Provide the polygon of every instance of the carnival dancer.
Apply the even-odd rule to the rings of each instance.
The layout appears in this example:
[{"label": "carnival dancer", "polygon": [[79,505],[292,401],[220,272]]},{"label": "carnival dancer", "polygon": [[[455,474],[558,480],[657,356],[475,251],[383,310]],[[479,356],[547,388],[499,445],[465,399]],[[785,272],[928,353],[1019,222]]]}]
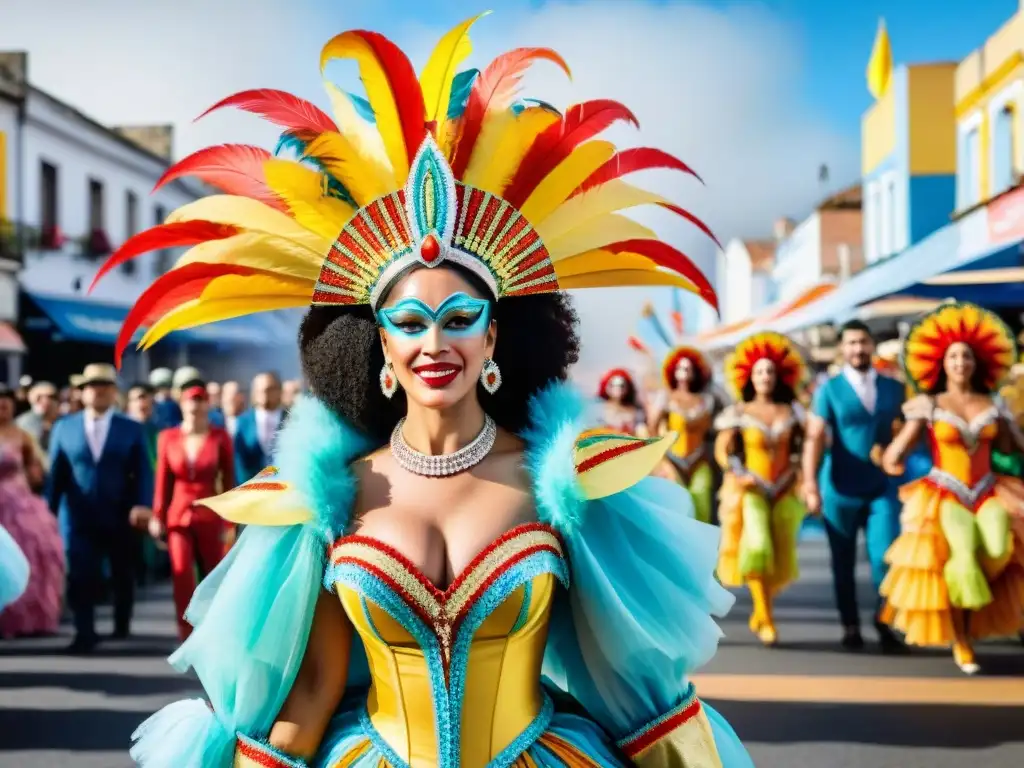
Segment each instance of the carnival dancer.
[{"label": "carnival dancer", "polygon": [[952,648],[955,662],[966,675],[979,672],[972,642],[989,637],[1016,637],[1024,618],[1024,482],[992,473],[991,450],[998,443],[1006,450],[1024,449],[1024,437],[1001,399],[993,394],[1017,357],[1014,336],[994,313],[972,304],[946,304],[926,315],[910,332],[904,345],[904,365],[908,379],[920,394],[907,402],[903,410],[908,422],[884,452],[883,467],[894,476],[902,473],[902,459],[924,434],[932,447],[933,467],[926,477],[902,486],[902,532],[885,556],[891,568],[880,590],[886,602],[881,619],[905,634],[908,644]]},{"label": "carnival dancer", "polygon": [[629,372],[621,368],[609,370],[602,378],[598,387],[598,396],[603,402],[600,421],[602,426],[620,434],[646,436],[646,421],[643,409],[639,404],[636,384]]},{"label": "carnival dancer", "polygon": [[711,522],[714,487],[714,478],[710,462],[708,444],[716,408],[716,398],[710,393],[711,369],[704,355],[694,347],[681,343],[683,327],[679,291],[674,291],[671,323],[674,333],[670,334],[651,304],[644,306],[643,323],[639,336],[630,340],[631,346],[652,358],[659,367],[663,393],[649,420],[649,432],[657,436],[670,431],[678,436],[667,455],[666,474],[659,472],[687,488],[692,496],[697,520]]},{"label": "carnival dancer", "polygon": [[802,428],[795,405],[800,391],[808,385],[809,371],[800,353],[786,337],[771,331],[752,335],[740,343],[726,360],[725,379],[736,404],[726,408],[716,421],[716,459],[726,472],[720,495],[719,515],[723,533],[717,574],[724,585],[735,587],[747,584],[754,605],[749,625],[764,645],[774,645],[779,637],[773,619],[773,598],[798,576],[797,539],[806,510],[796,495],[797,468],[794,456]]},{"label": "carnival dancer", "polygon": [[[884,554],[899,533],[899,507],[895,484],[871,458],[876,446],[888,445],[904,399],[904,385],[892,378],[879,375],[873,366],[874,341],[866,324],[852,320],[840,330],[840,347],[845,362],[842,370],[818,388],[808,423],[803,458],[803,495],[811,514],[823,514],[830,549],[834,592],[843,634],[841,644],[850,651],[863,648],[855,576],[859,531],[864,529],[873,585],[877,593],[886,572]],[[875,612],[875,624],[882,652],[901,652],[903,644],[878,617],[879,602]]]},{"label": "carnival dancer", "polygon": [[[578,352],[574,313],[562,289],[625,284],[678,284],[715,299],[706,279],[679,252],[656,240],[619,241],[611,211],[659,197],[634,188],[626,198],[609,198],[642,155],[614,155],[589,138],[629,111],[610,100],[571,107],[565,115],[514,100],[513,84],[532,59],[544,58],[565,66],[554,51],[520,48],[476,76],[452,76],[467,51],[470,20],[443,38],[418,80],[405,54],[380,34],[346,31],[326,44],[320,59],[356,58],[377,124],[371,126],[332,85],[340,127],[311,104],[277,92],[251,91],[221,102],[271,115],[314,164],[267,158],[241,190],[257,198],[215,196],[190,204],[113,256],[107,267],[166,239],[204,241],[202,264],[189,255],[144,294],[160,311],[139,310],[122,332],[122,344],[133,337],[135,320],[150,325],[146,345],[178,327],[283,306],[313,305],[300,328],[301,358],[310,393],[297,401],[278,438],[273,469],[205,505],[246,529],[221,566],[199,587],[187,615],[194,632],[171,659],[179,669],[195,668],[211,700],[172,703],[138,729],[133,756],[142,765],[253,766],[339,765],[446,766],[752,766],[727,723],[698,699],[684,676],[713,656],[720,632],[711,617],[727,610],[732,598],[712,578],[718,532],[677,513],[688,502],[675,485],[646,476],[671,441],[602,434],[579,440],[586,402],[563,383]],[[251,170],[253,154],[215,148],[216,157]],[[187,159],[165,178],[202,167]],[[178,287],[202,273],[202,292]],[[669,162],[659,153],[647,155],[646,165]]]}]

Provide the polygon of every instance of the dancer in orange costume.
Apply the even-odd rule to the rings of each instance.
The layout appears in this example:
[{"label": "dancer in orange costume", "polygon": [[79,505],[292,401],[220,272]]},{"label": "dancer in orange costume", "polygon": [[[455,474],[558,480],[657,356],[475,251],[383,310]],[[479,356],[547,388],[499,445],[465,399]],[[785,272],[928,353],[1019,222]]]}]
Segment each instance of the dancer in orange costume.
[{"label": "dancer in orange costume", "polygon": [[738,404],[727,408],[717,420],[716,459],[726,472],[720,495],[719,517],[723,531],[718,570],[719,579],[727,586],[749,586],[754,607],[748,626],[766,646],[778,642],[773,617],[773,597],[798,576],[796,545],[799,529],[807,511],[796,495],[797,477],[795,457],[801,429],[797,401],[808,382],[808,368],[799,352],[786,337],[773,332],[755,334],[739,344],[726,362],[726,383]]},{"label": "dancer in orange costume", "polygon": [[1018,635],[1024,616],[1024,485],[1017,479],[994,474],[991,462],[992,447],[1024,449],[1024,438],[1002,400],[993,394],[1017,357],[1013,335],[995,314],[971,304],[948,304],[930,313],[911,330],[904,347],[904,365],[908,380],[920,394],[903,406],[907,423],[883,454],[883,467],[891,474],[901,474],[903,459],[922,436],[928,435],[934,465],[928,475],[901,487],[902,533],[886,555],[891,568],[880,590],[885,599],[882,620],[904,633],[910,645],[952,647],[955,664],[968,675],[979,671],[972,643],[981,638]]}]

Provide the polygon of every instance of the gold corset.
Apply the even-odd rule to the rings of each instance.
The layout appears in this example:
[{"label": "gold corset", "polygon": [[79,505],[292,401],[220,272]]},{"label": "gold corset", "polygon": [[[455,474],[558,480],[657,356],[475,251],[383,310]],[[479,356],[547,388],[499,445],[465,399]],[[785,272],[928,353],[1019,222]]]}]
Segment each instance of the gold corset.
[{"label": "gold corset", "polygon": [[[371,678],[366,712],[376,734],[402,761],[413,766],[460,764],[470,766],[489,764],[537,721],[546,706],[540,682],[552,601],[559,581],[568,578],[559,539],[552,529],[535,523],[515,528],[478,556],[447,590],[438,590],[402,555],[374,540],[352,535],[339,540],[331,550],[332,577],[346,613],[365,646]],[[454,764],[443,757],[454,753],[461,755]]]},{"label": "gold corset", "polygon": [[978,415],[971,423],[967,423],[957,415],[936,408],[932,417],[930,433],[932,447],[933,467],[971,488],[984,479],[991,471],[991,447],[999,431],[997,410],[993,408]]},{"label": "gold corset", "polygon": [[709,395],[703,395],[701,404],[693,408],[684,410],[672,403],[667,416],[667,426],[669,431],[677,433],[679,437],[669,450],[675,455],[682,458],[690,456],[697,450],[703,446],[710,424],[710,420],[713,403]]},{"label": "gold corset", "polygon": [[743,415],[739,426],[744,448],[745,466],[754,475],[771,484],[776,483],[784,473],[793,469],[790,446],[795,423],[792,418],[781,420],[770,426],[748,415]]}]

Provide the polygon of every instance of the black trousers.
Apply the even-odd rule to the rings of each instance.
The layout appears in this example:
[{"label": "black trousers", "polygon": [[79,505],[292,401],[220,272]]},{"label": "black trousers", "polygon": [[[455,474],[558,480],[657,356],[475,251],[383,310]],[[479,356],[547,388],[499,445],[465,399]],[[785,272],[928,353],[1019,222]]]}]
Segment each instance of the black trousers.
[{"label": "black trousers", "polygon": [[135,531],[129,525],[113,529],[93,529],[85,531],[72,531],[68,539],[68,602],[73,613],[76,635],[82,638],[95,638],[95,607],[103,594],[104,578],[104,564],[109,562],[114,610],[115,632],[129,632],[133,612],[139,540]]}]

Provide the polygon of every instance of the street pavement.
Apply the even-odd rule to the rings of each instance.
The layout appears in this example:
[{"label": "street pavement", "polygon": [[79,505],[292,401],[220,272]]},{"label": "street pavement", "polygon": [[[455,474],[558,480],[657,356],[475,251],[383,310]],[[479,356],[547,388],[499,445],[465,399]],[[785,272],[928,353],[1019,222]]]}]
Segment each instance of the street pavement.
[{"label": "street pavement", "polygon": [[[832,605],[825,544],[819,536],[810,535],[801,547],[803,578],[778,600],[779,647],[770,650],[759,647],[746,628],[749,605],[742,594],[723,626],[725,634],[718,657],[696,677],[699,692],[729,720],[747,744],[758,768],[973,768],[1021,768],[1024,749],[1024,646],[1009,642],[986,644],[978,649],[985,674],[968,680],[956,669],[947,653],[918,651],[908,656],[881,656],[871,645],[858,655],[838,650],[838,630]],[[0,642],[0,768],[130,768],[127,747],[131,732],[150,712],[175,699],[199,694],[194,682],[173,672],[164,660],[173,648],[173,625],[168,589],[150,591],[139,607],[132,640],[107,644],[91,659],[70,658],[59,653],[70,637]],[[870,609],[871,599],[866,570],[861,574],[863,607]],[[871,641],[869,610],[865,610],[865,635]]]}]

